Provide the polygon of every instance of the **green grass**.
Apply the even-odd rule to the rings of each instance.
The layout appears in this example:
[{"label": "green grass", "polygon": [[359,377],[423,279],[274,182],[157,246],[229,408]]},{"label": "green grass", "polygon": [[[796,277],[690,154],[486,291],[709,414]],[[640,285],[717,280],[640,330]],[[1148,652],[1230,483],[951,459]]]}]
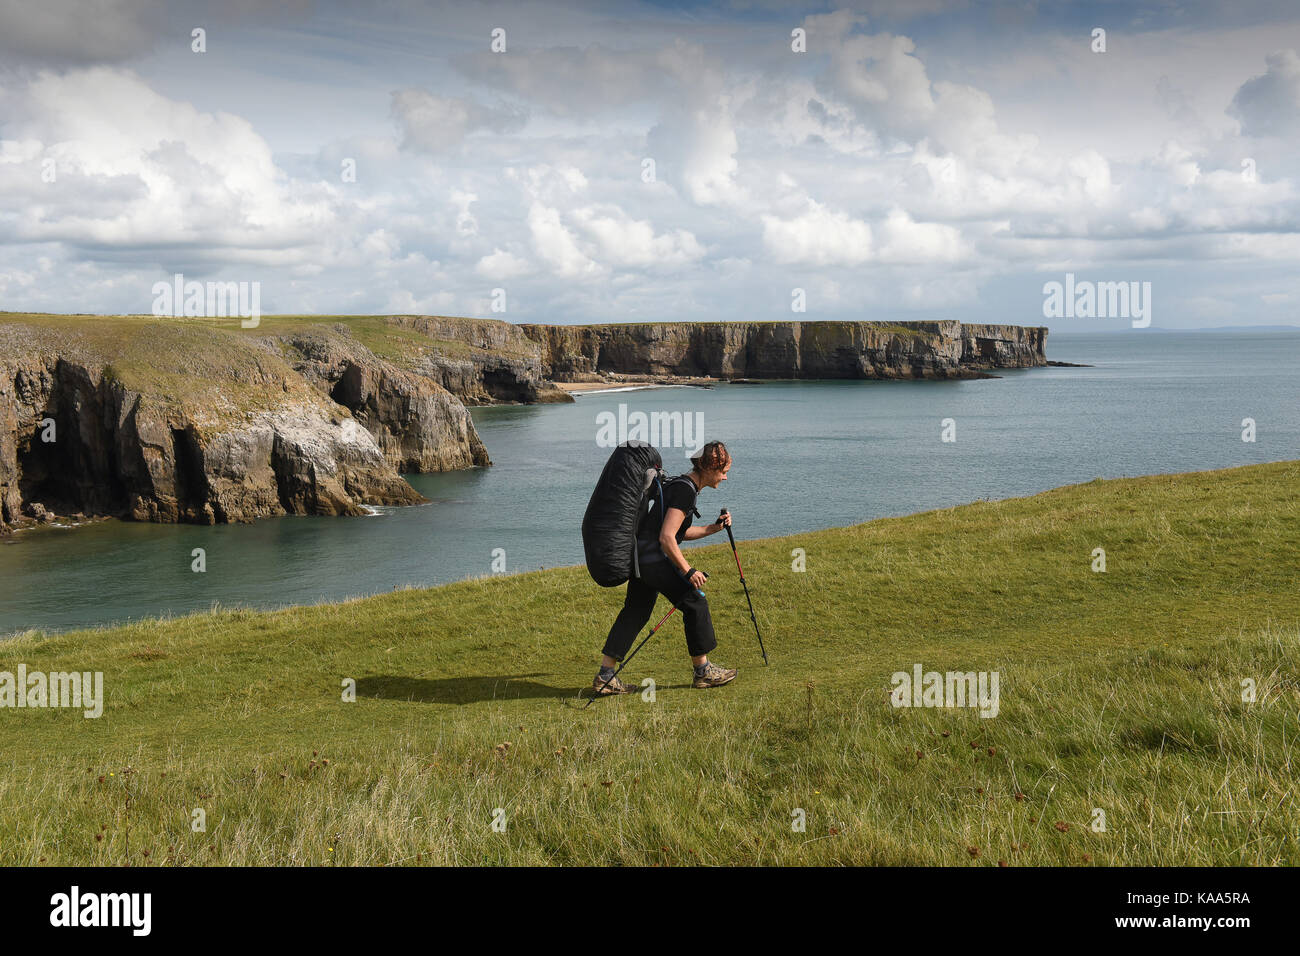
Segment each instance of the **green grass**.
[{"label": "green grass", "polygon": [[[483,353],[484,349],[463,338],[447,338],[429,334],[394,323],[388,316],[376,315],[334,316],[305,315],[263,316],[259,328],[263,334],[282,334],[338,325],[345,327],[354,338],[381,358],[409,368],[416,366],[423,354],[429,352],[455,359],[460,359]],[[507,323],[497,320],[434,316],[421,317],[460,327],[465,338],[473,338],[475,333],[496,326],[511,328]],[[512,344],[516,337],[506,335],[491,351],[500,355],[520,357],[530,354],[528,349]]]},{"label": "green grass", "polygon": [[[241,420],[251,413],[282,408],[287,398],[319,403],[321,399],[281,357],[257,345],[257,341],[239,329],[238,318],[226,321],[156,319],[151,316],[77,316],[0,313],[0,339],[6,332],[10,342],[58,352],[62,358],[103,364],[107,378],[160,404],[197,410],[206,421]],[[348,409],[337,407],[336,414],[349,415]]]},{"label": "green grass", "polygon": [[[23,636],[0,646],[0,670],[103,670],[108,704],[98,721],[59,709],[0,711],[0,864],[624,864],[1263,865],[1300,862],[1296,790],[1300,703],[1294,660],[1300,647],[1300,461],[1221,471],[1107,481],[782,539],[740,542],[772,665],[763,668],[726,542],[691,552],[694,563],[713,573],[708,590],[721,640],[716,659],[742,669],[735,684],[709,692],[690,690],[680,623],[674,617],[626,672],[659,683],[654,703],[637,696],[578,704],[622,592],[596,588],[581,568],[566,568],[272,613],[229,611],[101,631]],[[969,709],[894,709],[888,701],[891,675],[921,662],[927,670],[999,671],[1002,709],[990,720]],[[794,547],[806,549],[807,573],[791,571]],[[356,702],[341,701],[342,679],[357,680]],[[190,830],[193,809],[206,810],[207,832]],[[1090,570],[1096,547],[1106,549],[1107,573]],[[1106,811],[1106,832],[1090,830],[1094,807]],[[1242,702],[1243,679],[1256,681],[1256,702]],[[796,807],[806,812],[806,831],[791,830]],[[506,831],[492,830],[494,809],[505,810]]]},{"label": "green grass", "polygon": [[[346,329],[352,337],[381,358],[411,368],[426,351],[452,358],[464,358],[485,351],[460,338],[440,338],[395,324],[386,315],[263,315],[255,328],[243,329],[240,318],[160,318],[149,315],[73,315],[0,312],[0,324],[23,324],[78,337],[103,352],[130,350],[138,343],[157,346],[157,335],[206,335],[206,342],[245,342],[273,336],[316,330],[331,330],[338,325]],[[431,316],[425,317],[464,328],[464,334],[471,338],[475,330],[508,325],[500,320]],[[491,350],[506,356],[528,355],[526,348],[513,348],[508,340]],[[171,351],[164,346],[163,356]]]},{"label": "green grass", "polygon": [[[275,338],[315,330],[334,332],[340,327],[379,357],[411,370],[418,367],[422,359],[439,356],[457,360],[485,352],[471,341],[436,337],[389,321],[386,316],[306,315],[262,316],[256,328],[243,329],[239,318],[160,318],[149,315],[67,315],[0,312],[0,345],[7,340],[19,345],[36,345],[71,358],[103,363],[109,379],[167,406],[200,409],[216,423],[246,419],[249,414],[282,408],[287,395],[309,402],[321,400],[290,366],[294,350]],[[454,326],[463,326],[467,340],[491,325],[505,325],[491,320],[440,318]],[[507,356],[523,356],[506,344],[492,351]],[[340,406],[330,410],[344,416],[351,413]]]}]

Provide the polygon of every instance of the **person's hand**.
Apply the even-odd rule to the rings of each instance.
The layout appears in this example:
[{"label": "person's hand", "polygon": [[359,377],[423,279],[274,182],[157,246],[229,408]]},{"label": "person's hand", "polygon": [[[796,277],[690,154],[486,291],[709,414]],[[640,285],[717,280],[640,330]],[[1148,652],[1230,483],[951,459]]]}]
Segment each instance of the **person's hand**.
[{"label": "person's hand", "polygon": [[724,510],[721,513],[717,523],[721,529],[725,529],[731,525],[732,521],[731,515],[728,511]]},{"label": "person's hand", "polygon": [[706,582],[707,578],[703,572],[695,569],[688,579],[691,586],[697,590],[701,590]]}]

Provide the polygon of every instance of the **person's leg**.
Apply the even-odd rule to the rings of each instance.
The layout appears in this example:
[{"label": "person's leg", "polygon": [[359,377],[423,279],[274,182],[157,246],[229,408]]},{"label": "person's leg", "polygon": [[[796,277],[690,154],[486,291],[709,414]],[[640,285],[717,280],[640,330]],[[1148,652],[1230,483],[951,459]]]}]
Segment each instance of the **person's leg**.
[{"label": "person's leg", "polygon": [[689,594],[683,598],[681,606],[683,614],[687,644],[692,663],[696,667],[701,666],[707,662],[707,656],[717,645],[708,602],[691,588]]},{"label": "person's leg", "polygon": [[688,650],[693,665],[702,666],[707,660],[707,654],[716,647],[716,640],[707,599],[690,586],[667,562],[654,564],[648,571],[643,568],[643,581],[654,587],[682,611]]},{"label": "person's leg", "polygon": [[696,688],[720,687],[734,680],[738,673],[736,669],[722,667],[710,661],[707,654],[717,646],[707,599],[694,589],[670,566],[664,566],[665,570],[661,572],[658,567],[646,578],[643,572],[646,582],[655,586],[678,607],[682,610],[688,647],[693,669],[692,686]]},{"label": "person's leg", "polygon": [[632,578],[628,583],[624,605],[611,628],[602,651],[602,667],[613,668],[625,656],[640,631],[648,621],[653,611],[658,594],[655,588],[646,583],[644,579]]}]

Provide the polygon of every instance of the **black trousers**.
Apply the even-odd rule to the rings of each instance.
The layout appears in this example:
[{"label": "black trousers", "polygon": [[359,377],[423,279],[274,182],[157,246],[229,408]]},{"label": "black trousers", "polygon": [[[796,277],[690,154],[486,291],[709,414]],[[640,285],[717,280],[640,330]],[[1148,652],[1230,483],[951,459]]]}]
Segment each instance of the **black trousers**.
[{"label": "black trousers", "polygon": [[621,661],[642,629],[649,621],[659,594],[664,596],[682,612],[688,649],[691,656],[705,655],[717,646],[707,600],[686,582],[668,560],[641,562],[641,577],[629,579],[624,605],[610,630],[603,651],[607,656]]}]

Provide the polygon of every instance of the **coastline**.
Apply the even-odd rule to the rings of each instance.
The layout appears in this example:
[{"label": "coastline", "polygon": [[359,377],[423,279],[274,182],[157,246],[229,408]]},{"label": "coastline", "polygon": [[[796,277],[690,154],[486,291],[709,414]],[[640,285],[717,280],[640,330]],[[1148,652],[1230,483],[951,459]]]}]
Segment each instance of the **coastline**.
[{"label": "coastline", "polygon": [[[755,548],[835,534],[858,534],[874,527],[894,526],[899,522],[918,521],[937,514],[951,514],[965,509],[1003,506],[1056,496],[1098,486],[1122,483],[1171,481],[1229,476],[1233,473],[1300,465],[1300,459],[1283,459],[1271,462],[1184,472],[1162,472],[1118,478],[1101,478],[1058,486],[1031,494],[990,499],[978,498],[946,507],[923,509],[899,515],[888,515],[853,524],[748,540],[745,546]],[[583,570],[582,564],[534,568],[494,574],[472,573],[456,579],[425,586],[406,583],[357,593],[331,600],[280,603],[270,606],[222,604],[220,611],[260,616],[344,606],[361,601],[382,600],[393,591],[409,591],[430,594],[476,582],[489,582],[495,579],[517,582],[524,578],[555,573],[577,573]],[[92,625],[65,629],[32,627],[11,629],[0,633],[0,650],[17,637],[33,634],[49,637],[81,633],[96,634],[127,628],[209,616],[214,612],[195,611],[140,616],[106,621]],[[402,510],[398,509],[369,509],[364,517],[382,517]],[[43,525],[27,531],[70,530],[75,526]],[[100,524],[120,519],[98,518],[85,524]],[[717,544],[698,545],[693,551],[717,548]],[[20,536],[14,535],[8,543],[16,543]]]},{"label": "coastline", "polygon": [[648,389],[665,388],[712,387],[717,384],[728,384],[719,379],[701,379],[684,381],[675,379],[665,379],[652,381],[576,382],[571,383],[561,382],[554,383],[561,390],[572,395],[635,391]]}]

